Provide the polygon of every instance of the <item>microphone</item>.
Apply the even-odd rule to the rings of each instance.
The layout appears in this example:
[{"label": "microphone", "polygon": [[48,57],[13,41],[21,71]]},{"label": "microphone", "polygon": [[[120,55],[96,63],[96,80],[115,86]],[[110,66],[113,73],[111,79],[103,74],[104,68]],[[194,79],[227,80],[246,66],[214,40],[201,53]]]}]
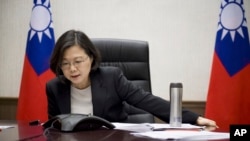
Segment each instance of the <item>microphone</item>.
[{"label": "microphone", "polygon": [[170,83],[170,127],[181,127],[182,121],[182,92],[183,88],[182,83]]}]

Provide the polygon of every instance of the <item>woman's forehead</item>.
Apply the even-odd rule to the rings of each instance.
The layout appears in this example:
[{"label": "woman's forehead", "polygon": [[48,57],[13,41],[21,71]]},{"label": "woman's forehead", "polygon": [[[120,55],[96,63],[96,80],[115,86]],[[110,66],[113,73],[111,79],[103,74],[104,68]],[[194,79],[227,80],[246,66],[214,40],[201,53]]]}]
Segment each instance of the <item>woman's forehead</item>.
[{"label": "woman's forehead", "polygon": [[80,56],[87,56],[87,55],[84,49],[77,45],[70,47],[64,51],[63,58],[70,58]]}]

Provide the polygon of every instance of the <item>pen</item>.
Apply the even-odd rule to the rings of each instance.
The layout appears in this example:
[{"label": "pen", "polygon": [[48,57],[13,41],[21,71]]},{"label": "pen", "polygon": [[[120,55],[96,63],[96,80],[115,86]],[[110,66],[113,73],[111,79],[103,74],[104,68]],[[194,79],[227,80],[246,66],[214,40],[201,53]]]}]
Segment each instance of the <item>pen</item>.
[{"label": "pen", "polygon": [[31,126],[35,126],[40,124],[41,123],[40,120],[32,120],[34,121],[30,121],[29,124]]},{"label": "pen", "polygon": [[200,128],[155,128],[151,130],[154,131],[168,131],[166,130],[171,131],[201,131],[204,129]]}]

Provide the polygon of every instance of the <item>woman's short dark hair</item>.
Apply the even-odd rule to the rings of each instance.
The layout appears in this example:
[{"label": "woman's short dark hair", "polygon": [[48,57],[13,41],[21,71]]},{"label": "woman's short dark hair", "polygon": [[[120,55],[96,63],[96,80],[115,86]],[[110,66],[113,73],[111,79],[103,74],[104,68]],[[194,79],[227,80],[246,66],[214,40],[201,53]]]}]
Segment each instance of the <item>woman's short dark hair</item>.
[{"label": "woman's short dark hair", "polygon": [[81,47],[86,53],[87,55],[93,59],[93,61],[91,65],[91,71],[95,70],[99,67],[101,59],[100,53],[99,51],[93,44],[89,38],[86,34],[80,31],[74,30],[71,30],[67,31],[60,36],[55,45],[50,61],[50,69],[58,76],[63,74],[61,68],[61,62],[62,64],[63,57],[65,50],[75,45],[77,45]]}]

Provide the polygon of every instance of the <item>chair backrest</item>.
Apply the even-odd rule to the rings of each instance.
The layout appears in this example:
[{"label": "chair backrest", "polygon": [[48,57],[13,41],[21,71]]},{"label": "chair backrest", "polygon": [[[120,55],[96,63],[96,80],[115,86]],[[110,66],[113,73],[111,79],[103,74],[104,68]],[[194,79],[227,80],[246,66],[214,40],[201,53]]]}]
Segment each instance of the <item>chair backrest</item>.
[{"label": "chair backrest", "polygon": [[[100,51],[102,58],[101,66],[112,66],[119,67],[123,72],[127,79],[136,85],[141,86],[144,90],[152,92],[151,91],[150,67],[149,64],[149,51],[148,42],[144,41],[134,40],[123,39],[103,38],[93,38],[91,39],[93,43]],[[154,116],[140,109],[134,107],[126,103],[124,103],[125,105],[125,109],[128,114],[128,120],[124,122],[135,123],[153,123],[154,121]]]}]

